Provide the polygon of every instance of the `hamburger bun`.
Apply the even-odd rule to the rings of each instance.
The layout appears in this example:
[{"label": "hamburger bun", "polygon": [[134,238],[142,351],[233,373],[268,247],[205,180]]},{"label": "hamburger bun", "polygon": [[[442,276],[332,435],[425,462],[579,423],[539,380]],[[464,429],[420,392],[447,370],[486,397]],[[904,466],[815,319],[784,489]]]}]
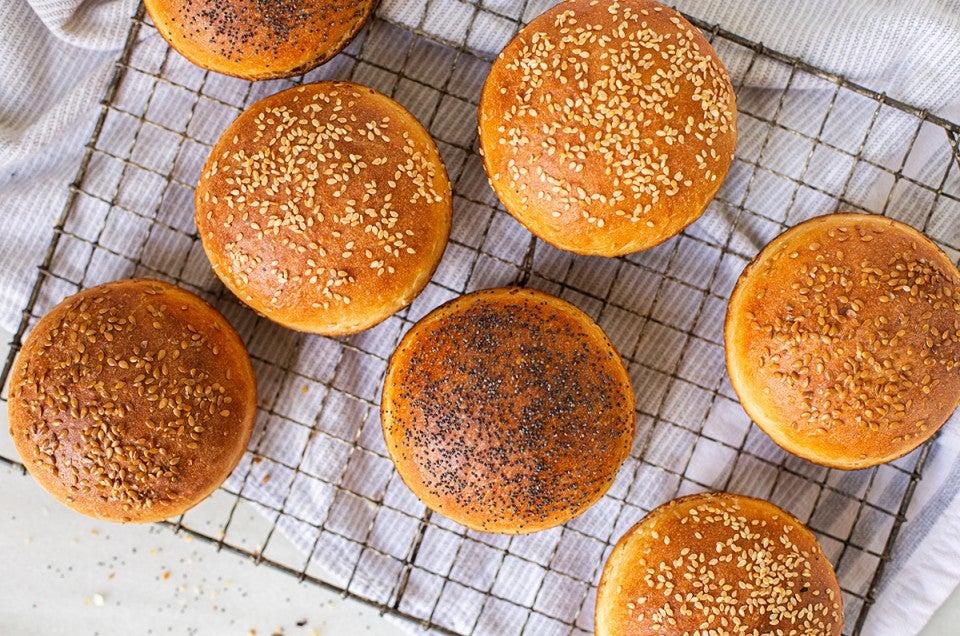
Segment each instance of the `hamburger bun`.
[{"label": "hamburger bun", "polygon": [[596,636],[636,636],[652,634],[764,634],[840,636],[843,625],[842,599],[836,576],[813,533],[793,516],[767,501],[726,493],[694,495],[676,499],[652,511],[617,542],[604,568],[598,590],[595,614]]},{"label": "hamburger bun", "polygon": [[226,129],[209,156],[196,189],[196,222],[203,246],[216,274],[242,301],[271,320],[292,329],[332,336],[354,333],[373,326],[409,304],[427,283],[444,253],[451,222],[451,189],[439,152],[426,130],[401,105],[372,89],[348,82],[322,82],[288,89],[254,104]]},{"label": "hamburger bun", "polygon": [[504,288],[477,291],[449,302],[424,317],[406,334],[389,363],[382,395],[381,415],[386,447],[402,479],[428,507],[474,530],[502,533],[529,533],[559,525],[583,512],[606,492],[630,451],[635,425],[635,399],[627,371],[609,339],[589,317],[568,302],[532,289]]},{"label": "hamburger bun", "polygon": [[255,380],[249,356],[237,333],[217,310],[184,289],[154,280],[121,280],[80,292],[62,301],[36,324],[16,358],[11,375],[8,406],[11,435],[26,468],[46,491],[76,511],[108,521],[149,522],[179,515],[218,488],[241,459],[253,429],[257,402]]},{"label": "hamburger bun", "polygon": [[938,247],[914,228],[881,216],[862,214],[834,214],[815,218],[790,229],[768,244],[743,272],[731,296],[725,324],[726,361],[732,384],[746,412],[774,441],[788,451],[816,463],[841,469],[859,469],[898,459],[931,437],[950,416],[960,399],[960,272]]},{"label": "hamburger bun", "polygon": [[484,85],[479,108],[479,134],[484,163],[492,187],[507,210],[536,236],[563,250],[590,255],[616,256],[652,247],[674,236],[699,217],[717,192],[731,164],[737,136],[735,98],[727,72],[708,41],[676,11],[649,0],[567,0],[533,20],[500,52]]},{"label": "hamburger bun", "polygon": [[374,4],[372,0],[222,0],[144,0],[151,19],[162,36],[171,46],[191,62],[205,69],[249,80],[256,80],[287,77],[304,73],[330,59],[350,42],[370,15]]}]

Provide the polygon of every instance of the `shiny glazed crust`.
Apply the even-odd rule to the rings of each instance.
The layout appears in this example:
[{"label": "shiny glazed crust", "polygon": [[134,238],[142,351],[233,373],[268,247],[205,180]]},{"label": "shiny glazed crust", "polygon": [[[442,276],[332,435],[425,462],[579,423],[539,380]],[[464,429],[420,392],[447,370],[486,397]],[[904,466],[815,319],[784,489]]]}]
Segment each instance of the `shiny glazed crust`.
[{"label": "shiny glazed crust", "polygon": [[155,521],[181,514],[219,487],[240,460],[254,427],[257,397],[253,371],[247,351],[236,332],[221,314],[195,295],[165,282],[142,279],[112,282],[69,297],[44,316],[32,330],[16,360],[11,374],[9,409],[10,431],[24,464],[41,485],[57,499],[81,513],[110,521],[133,522]]},{"label": "shiny glazed crust", "polygon": [[427,506],[472,529],[503,533],[527,533],[553,527],[578,515],[606,493],[631,447],[635,424],[635,400],[629,377],[620,357],[600,328],[585,314],[567,302],[533,289],[502,288],[479,291],[453,300],[425,316],[406,335],[390,361],[382,394],[381,417],[387,449],[404,481]]},{"label": "shiny glazed crust", "polygon": [[790,229],[767,245],[743,272],[729,302],[725,327],[726,359],[731,382],[748,414],[773,440],[788,451],[819,464],[844,469],[865,468],[901,457],[932,436],[956,408],[960,395],[960,273],[940,249],[915,229],[879,215],[836,214],[815,218]]},{"label": "shiny glazed crust", "polygon": [[278,78],[301,74],[327,61],[347,45],[359,30],[372,12],[374,0],[145,0],[146,9],[161,35],[176,50],[193,63],[205,69],[250,80]]},{"label": "shiny glazed crust", "polygon": [[439,152],[426,130],[401,105],[372,89],[348,82],[322,82],[289,89],[256,103],[227,128],[209,156],[196,190],[196,222],[205,251],[217,275],[244,303],[274,321],[292,329],[328,335],[345,335],[371,327],[409,304],[427,283],[444,253],[451,222],[451,189]]},{"label": "shiny glazed crust", "polygon": [[538,16],[507,45],[495,62],[483,88],[479,110],[480,144],[489,181],[508,211],[537,236],[559,248],[582,254],[614,256],[649,248],[669,239],[699,217],[718,190],[732,160],[737,135],[735,97],[725,68],[706,39],[677,12],[650,0],[567,0]]},{"label": "shiny glazed crust", "polygon": [[796,518],[767,501],[726,493],[684,496],[655,509],[619,540],[606,563],[599,586],[595,614],[596,636],[617,636],[711,634],[781,634],[785,636],[840,635],[843,625],[841,592],[833,569],[812,532]]}]

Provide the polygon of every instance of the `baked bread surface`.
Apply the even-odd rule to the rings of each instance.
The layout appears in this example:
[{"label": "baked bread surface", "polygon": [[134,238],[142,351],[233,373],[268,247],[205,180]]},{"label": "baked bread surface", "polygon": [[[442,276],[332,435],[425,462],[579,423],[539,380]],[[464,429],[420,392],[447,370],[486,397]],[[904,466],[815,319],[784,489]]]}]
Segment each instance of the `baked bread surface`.
[{"label": "baked bread surface", "polygon": [[189,60],[202,68],[245,79],[256,80],[287,77],[303,73],[327,61],[347,45],[371,14],[374,0],[145,0],[146,9],[159,32],[172,47]]},{"label": "baked bread surface", "polygon": [[479,291],[453,300],[424,317],[406,334],[390,361],[382,396],[381,415],[387,450],[403,480],[428,507],[474,530],[504,533],[528,533],[559,525],[583,512],[606,492],[630,450],[635,426],[635,400],[628,373],[610,341],[590,318],[568,302],[532,289],[504,288]]},{"label": "baked bread surface", "polygon": [[679,233],[702,214],[722,183],[731,162],[737,137],[735,96],[725,68],[708,41],[676,11],[650,0],[567,0],[531,21],[499,54],[484,85],[479,108],[479,134],[484,163],[492,187],[508,211],[534,234],[558,248],[582,254],[616,256],[652,247]]},{"label": "baked bread surface", "polygon": [[257,397],[252,365],[241,339],[223,316],[200,298],[178,287],[153,279],[121,280],[86,290],[64,300],[38,322],[23,345],[12,370],[8,404],[11,435],[26,468],[51,495],[79,512],[110,521],[143,522],[160,520],[183,513],[217,488],[238,463],[246,447],[254,425]]},{"label": "baked bread surface", "polygon": [[617,542],[604,568],[598,590],[595,614],[596,636],[688,636],[714,634],[805,636],[836,636],[842,633],[843,616],[841,592],[833,569],[812,532],[796,518],[768,501],[727,493],[693,495],[676,499],[652,511]]},{"label": "baked bread surface", "polygon": [[731,382],[748,414],[777,443],[794,454],[823,465],[846,469],[864,468],[904,456],[933,435],[957,407],[960,396],[960,272],[934,243],[911,227],[885,217],[863,214],[833,214],[809,220],[783,233],[764,248],[742,274],[729,302],[725,327],[726,359]]},{"label": "baked bread surface", "polygon": [[377,324],[411,302],[429,281],[441,258],[448,239],[452,212],[450,183],[438,151],[427,131],[398,103],[372,89],[350,82],[322,82],[292,88],[255,103],[227,128],[209,156],[196,189],[196,223],[206,253],[217,275],[239,299],[266,317],[291,329],[327,335],[349,335]]}]

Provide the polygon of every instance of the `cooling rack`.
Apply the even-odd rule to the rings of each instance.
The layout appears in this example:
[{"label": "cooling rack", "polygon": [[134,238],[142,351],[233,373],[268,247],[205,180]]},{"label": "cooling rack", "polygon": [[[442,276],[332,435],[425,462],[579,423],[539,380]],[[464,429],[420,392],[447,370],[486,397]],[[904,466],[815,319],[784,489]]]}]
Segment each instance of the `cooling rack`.
[{"label": "cooling rack", "polygon": [[[769,499],[793,512],[814,530],[839,574],[849,634],[859,634],[920,474],[930,444],[894,463],[856,472],[828,470],[787,455],[749,422],[725,376],[721,332],[726,300],[742,268],[767,241],[802,219],[843,209],[893,216],[929,234],[956,262],[960,248],[960,181],[957,125],[695,19],[728,67],[738,95],[740,142],[728,178],[704,217],[679,236],[652,250],[615,259],[572,256],[531,238],[500,206],[488,185],[476,149],[476,105],[492,57],[524,23],[553,4],[553,0],[382,0],[375,17],[341,55],[304,77],[253,84],[200,70],[170,50],[139,8],[92,135],[3,370],[3,382],[22,339],[37,318],[67,295],[105,281],[143,275],[175,282],[210,300],[234,323],[251,351],[261,393],[257,428],[242,462],[220,490],[168,525],[309,581],[358,598],[423,629],[456,634],[591,634],[594,595],[603,562],[617,539],[650,509],[678,495],[721,488]],[[454,219],[450,245],[432,282],[409,308],[366,333],[338,340],[293,333],[263,320],[236,302],[212,274],[193,226],[193,188],[207,154],[223,128],[251,102],[294,84],[328,78],[349,79],[372,86],[402,102],[431,130],[454,185]],[[425,509],[396,476],[383,447],[378,414],[379,390],[390,353],[411,324],[435,306],[466,291],[519,282],[562,296],[580,306],[604,328],[625,358],[637,392],[638,433],[632,453],[607,496],[583,515],[562,527],[528,536],[506,537],[470,532]],[[1,433],[0,461],[21,465],[8,437]]]}]

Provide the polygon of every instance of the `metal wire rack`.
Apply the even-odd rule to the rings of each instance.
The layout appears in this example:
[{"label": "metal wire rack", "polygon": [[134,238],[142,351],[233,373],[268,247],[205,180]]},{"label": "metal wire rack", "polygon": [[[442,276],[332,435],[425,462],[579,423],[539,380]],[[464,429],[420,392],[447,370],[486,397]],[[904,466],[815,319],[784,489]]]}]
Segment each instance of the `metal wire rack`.
[{"label": "metal wire rack", "polygon": [[[375,17],[342,55],[302,78],[252,84],[197,69],[169,49],[139,9],[103,103],[102,111],[3,369],[4,384],[13,356],[33,322],[68,294],[118,277],[149,276],[177,283],[212,301],[238,328],[253,356],[260,390],[259,422],[246,456],[226,484],[210,498],[169,525],[317,584],[341,591],[430,630],[459,634],[586,634],[592,632],[593,598],[603,562],[617,539],[650,509],[680,494],[721,488],[769,499],[793,512],[816,532],[840,576],[848,633],[859,634],[920,474],[929,445],[892,464],[855,472],[831,471],[786,455],[754,426],[740,408],[724,373],[721,332],[726,300],[741,269],[769,239],[805,218],[839,210],[859,210],[896,217],[928,233],[955,261],[960,253],[960,190],[958,126],[693,18],[726,62],[738,94],[740,141],[728,179],[701,221],[657,249],[615,259],[576,257],[534,240],[502,210],[488,185],[476,149],[475,109],[492,54],[553,0],[422,0],[410,3],[382,0]],[[193,226],[192,191],[207,153],[223,128],[251,102],[294,84],[327,78],[349,79],[376,87],[408,107],[434,134],[454,185],[454,222],[449,248],[431,284],[408,309],[368,332],[343,340],[291,333],[252,314],[223,289],[209,268]],[[463,292],[520,281],[567,298],[595,318],[622,352],[638,393],[636,446],[608,495],[582,516],[554,530],[518,537],[484,535],[467,530],[427,511],[397,478],[383,447],[378,418],[379,390],[389,355],[407,328],[436,305]],[[9,438],[0,434],[0,462],[20,465]]]}]

